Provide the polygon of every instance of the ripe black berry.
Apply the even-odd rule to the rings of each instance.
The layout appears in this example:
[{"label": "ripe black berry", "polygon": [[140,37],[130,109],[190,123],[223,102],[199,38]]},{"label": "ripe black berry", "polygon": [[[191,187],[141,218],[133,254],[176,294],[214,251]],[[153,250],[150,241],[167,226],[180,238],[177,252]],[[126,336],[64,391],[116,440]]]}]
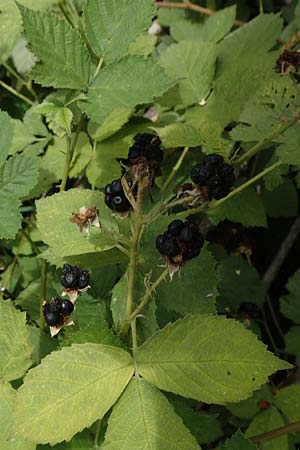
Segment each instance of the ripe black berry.
[{"label": "ripe black berry", "polygon": [[61,301],[61,305],[60,307],[61,313],[63,316],[67,316],[71,314],[72,313],[74,309],[74,305],[73,304],[70,300],[65,299]]},{"label": "ripe black berry", "polygon": [[180,233],[179,238],[179,239],[185,243],[189,243],[194,241],[197,237],[197,235],[193,230],[186,226],[185,226]]},{"label": "ripe black berry", "polygon": [[161,141],[159,137],[148,133],[138,133],[134,138],[134,143],[129,149],[127,161],[132,164],[135,164],[137,159],[141,157],[146,158],[149,162],[152,161],[159,163],[163,160],[164,156],[163,150],[161,148]]},{"label": "ripe black berry", "polygon": [[205,164],[196,164],[193,168],[191,172],[191,178],[193,182],[200,185],[204,185],[209,178],[213,173],[212,169],[209,165]]},{"label": "ripe black berry", "polygon": [[177,220],[172,221],[168,226],[167,230],[170,235],[173,236],[178,236],[182,229],[183,229],[184,225],[184,223],[180,220],[177,219]]},{"label": "ripe black berry", "polygon": [[44,315],[45,321],[48,326],[56,326],[61,324],[61,315],[59,314],[60,313],[48,311],[50,312],[45,312]]},{"label": "ripe black berry", "polygon": [[129,210],[131,206],[125,195],[122,185],[121,179],[115,180],[104,188],[105,196],[105,203],[108,207],[114,211],[119,212],[125,212]]},{"label": "ripe black berry", "polygon": [[87,287],[89,284],[89,273],[86,271],[80,271],[80,273],[78,279],[78,285],[79,289],[83,289]]},{"label": "ripe black berry", "polygon": [[224,162],[224,158],[219,154],[208,154],[205,159],[205,163],[212,166],[219,166]]},{"label": "ripe black berry", "polygon": [[64,275],[70,272],[72,272],[72,266],[68,264],[64,264],[63,268],[62,269],[62,275]]},{"label": "ripe black berry", "polygon": [[76,289],[78,284],[78,274],[75,271],[67,273],[61,278],[61,284],[66,288],[73,289],[71,288]]},{"label": "ripe black berry", "polygon": [[57,304],[56,299],[53,299],[51,303],[48,303],[44,304],[43,309],[43,313],[45,320],[46,324],[49,326],[54,326],[61,325],[63,322],[63,318],[59,311],[57,311]]},{"label": "ripe black berry", "polygon": [[159,235],[156,239],[156,247],[158,251],[162,254],[164,254],[165,244],[167,239],[166,238],[164,235]]},{"label": "ripe black berry", "polygon": [[164,247],[164,252],[162,253],[170,258],[172,258],[174,257],[180,253],[180,249],[176,241],[172,240],[166,240]]},{"label": "ripe black berry", "polygon": [[129,160],[133,160],[138,158],[142,156],[142,154],[141,149],[133,145],[129,150],[128,154],[128,158]]},{"label": "ripe black berry", "polygon": [[220,199],[227,196],[230,192],[230,188],[234,185],[235,177],[233,167],[226,163],[224,163],[224,159],[221,155],[215,154],[211,154],[206,156],[203,163],[194,166],[191,172],[191,179],[200,187],[206,186],[209,200],[216,199]]}]

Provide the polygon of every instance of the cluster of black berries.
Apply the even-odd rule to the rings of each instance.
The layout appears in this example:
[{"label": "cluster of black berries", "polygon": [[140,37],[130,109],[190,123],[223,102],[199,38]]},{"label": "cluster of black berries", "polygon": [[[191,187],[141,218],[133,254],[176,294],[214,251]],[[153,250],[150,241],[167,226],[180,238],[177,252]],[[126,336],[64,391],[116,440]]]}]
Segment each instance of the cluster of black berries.
[{"label": "cluster of black berries", "polygon": [[204,243],[204,238],[197,225],[187,221],[183,222],[180,220],[174,220],[169,224],[167,229],[163,234],[158,236],[156,240],[156,248],[161,254],[168,257],[170,261],[176,264],[180,264],[196,257],[199,255]]},{"label": "cluster of black berries", "polygon": [[[129,187],[135,186],[138,179],[142,177],[147,177],[150,186],[152,183],[160,162],[162,162],[164,155],[161,145],[161,141],[159,137],[148,133],[139,133],[134,138],[134,143],[129,149],[127,158],[119,160],[121,161],[123,169],[122,174],[126,176]],[[119,213],[124,213],[130,210],[131,205],[125,194],[122,186],[121,179],[117,179],[106,185],[104,189],[105,197],[105,204],[112,210]],[[133,195],[136,196],[136,191],[133,191]]]},{"label": "cluster of black berries", "polygon": [[191,172],[191,180],[200,187],[206,187],[209,200],[214,199],[220,199],[227,196],[230,192],[230,188],[234,185],[235,179],[234,171],[232,166],[224,162],[224,160],[222,156],[218,154],[211,154],[206,156],[203,162],[194,166]]},{"label": "cluster of black berries", "polygon": [[50,303],[45,303],[43,307],[43,312],[45,320],[48,326],[52,327],[57,326],[61,326],[74,310],[74,305],[70,300],[66,299],[62,299],[58,297],[54,297]]},{"label": "cluster of black berries", "polygon": [[105,204],[112,210],[118,212],[125,212],[129,210],[131,205],[126,197],[122,186],[121,179],[117,179],[106,185],[104,190],[105,194]]},{"label": "cluster of black berries", "polygon": [[143,157],[150,162],[162,163],[164,157],[164,153],[161,147],[161,141],[158,136],[147,133],[138,133],[134,138],[134,144],[130,148],[128,153],[127,164],[134,164],[138,159]]},{"label": "cluster of black berries", "polygon": [[72,266],[68,264],[65,264],[62,270],[61,283],[64,288],[74,290],[81,290],[87,288],[89,284],[89,275],[88,271],[79,268],[75,266]]}]

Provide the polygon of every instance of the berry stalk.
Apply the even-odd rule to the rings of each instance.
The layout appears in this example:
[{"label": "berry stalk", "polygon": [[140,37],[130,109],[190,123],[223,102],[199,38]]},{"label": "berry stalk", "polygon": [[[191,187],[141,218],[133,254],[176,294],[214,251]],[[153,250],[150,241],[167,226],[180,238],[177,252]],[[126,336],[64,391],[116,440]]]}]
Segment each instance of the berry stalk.
[{"label": "berry stalk", "polygon": [[134,228],[133,228],[131,245],[130,254],[130,259],[128,271],[128,287],[126,305],[125,317],[124,321],[124,325],[121,329],[121,334],[123,334],[127,327],[128,331],[128,324],[130,324],[130,317],[132,312],[133,306],[133,301],[134,287],[136,276],[136,269],[138,260],[139,246],[143,227],[142,206],[142,189],[141,184],[139,181],[137,194],[136,205],[134,212]]},{"label": "berry stalk", "polygon": [[81,118],[78,124],[75,135],[73,141],[72,140],[71,136],[67,136],[67,149],[65,163],[63,175],[61,184],[60,189],[60,191],[64,191],[66,187],[67,179],[68,181],[69,172],[73,156],[74,151],[78,140],[79,134],[82,128],[84,118],[81,115]]},{"label": "berry stalk", "polygon": [[297,122],[298,118],[298,115],[291,120],[283,124],[279,127],[274,130],[252,147],[244,154],[240,157],[233,161],[232,162],[233,165],[239,165],[245,162],[264,148],[266,144],[270,143],[273,139],[282,134],[289,128]]}]

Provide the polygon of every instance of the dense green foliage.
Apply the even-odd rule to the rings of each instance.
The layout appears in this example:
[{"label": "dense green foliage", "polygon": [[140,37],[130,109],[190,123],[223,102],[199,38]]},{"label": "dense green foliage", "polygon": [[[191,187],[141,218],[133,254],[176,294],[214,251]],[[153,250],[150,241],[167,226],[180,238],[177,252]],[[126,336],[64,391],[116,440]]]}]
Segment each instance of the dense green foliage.
[{"label": "dense green foliage", "polygon": [[[200,5],[219,10],[209,16],[186,8],[164,7],[150,0],[0,0],[0,99],[0,450],[93,450],[197,450],[297,450],[300,444],[300,423],[291,435],[287,426],[300,420],[300,385],[296,383],[300,357],[300,281],[297,262],[274,297],[267,278],[250,241],[251,233],[267,233],[275,220],[293,220],[299,213],[300,160],[299,83],[300,58],[298,54],[300,1],[284,7],[271,1],[251,2],[196,2]],[[76,305],[73,314],[57,312],[57,299],[50,304],[59,321],[50,327],[44,303],[64,294]],[[130,149],[141,151],[137,142],[143,132],[158,136],[141,159],[127,156]],[[191,168],[211,170],[205,183],[191,184]],[[171,235],[168,226],[175,219],[185,220],[180,233]],[[227,173],[221,193],[212,184],[223,170]],[[207,155],[222,155],[220,166],[206,166]],[[284,49],[292,51],[296,63],[278,59]],[[286,426],[282,433],[257,439],[257,435]],[[122,177],[117,192],[109,183]],[[189,233],[198,239],[189,248]],[[122,207],[112,203],[116,196]],[[264,255],[269,266],[273,258]],[[89,271],[83,272],[66,264]]]}]

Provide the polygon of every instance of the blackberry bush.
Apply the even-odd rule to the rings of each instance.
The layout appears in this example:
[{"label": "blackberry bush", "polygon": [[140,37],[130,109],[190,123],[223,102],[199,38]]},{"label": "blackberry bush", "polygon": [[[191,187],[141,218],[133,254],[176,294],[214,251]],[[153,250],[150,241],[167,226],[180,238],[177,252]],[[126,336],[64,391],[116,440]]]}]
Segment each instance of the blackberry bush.
[{"label": "blackberry bush", "polygon": [[298,257],[300,164],[299,141],[299,3],[262,1],[175,2],[146,0],[20,0],[2,0],[0,8],[1,43],[0,48],[0,241],[0,449],[32,450],[55,449],[131,450],[135,449],[168,450],[298,450],[300,429],[299,346],[300,330]]}]

